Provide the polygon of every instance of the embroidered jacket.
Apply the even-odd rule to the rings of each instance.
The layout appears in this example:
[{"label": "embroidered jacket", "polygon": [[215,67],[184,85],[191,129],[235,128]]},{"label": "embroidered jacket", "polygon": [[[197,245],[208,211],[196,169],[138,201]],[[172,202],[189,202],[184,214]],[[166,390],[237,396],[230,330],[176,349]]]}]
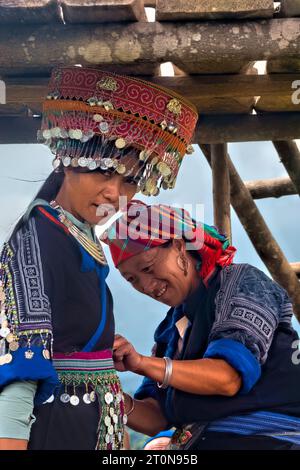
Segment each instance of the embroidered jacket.
[{"label": "embroidered jacket", "polygon": [[159,358],[165,355],[172,357],[177,346],[178,332],[174,325],[185,314],[191,323],[185,335],[182,353],[179,359],[222,358],[234,367],[241,375],[243,382],[241,390],[235,397],[205,396],[189,394],[169,387],[167,391],[159,390],[154,382],[146,378],[134,396],[140,399],[150,396],[160,400],[171,425],[180,425],[196,421],[206,423],[219,418],[250,411],[271,409],[300,417],[300,400],[297,390],[300,385],[300,367],[292,358],[298,346],[298,335],[291,326],[292,306],[286,291],[255,267],[245,264],[234,264],[217,272],[212,280],[208,289],[202,284],[187,300],[185,304],[170,310],[155,332],[156,354]]}]

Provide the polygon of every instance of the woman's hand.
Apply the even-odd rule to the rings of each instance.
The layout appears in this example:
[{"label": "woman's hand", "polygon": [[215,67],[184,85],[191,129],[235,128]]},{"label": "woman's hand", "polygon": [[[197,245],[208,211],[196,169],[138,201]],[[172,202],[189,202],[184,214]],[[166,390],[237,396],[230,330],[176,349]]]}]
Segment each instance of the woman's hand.
[{"label": "woman's hand", "polygon": [[128,371],[137,372],[140,367],[142,362],[143,356],[136,351],[131,343],[125,338],[120,335],[115,335],[115,339],[113,347],[113,358],[116,370],[120,372]]}]

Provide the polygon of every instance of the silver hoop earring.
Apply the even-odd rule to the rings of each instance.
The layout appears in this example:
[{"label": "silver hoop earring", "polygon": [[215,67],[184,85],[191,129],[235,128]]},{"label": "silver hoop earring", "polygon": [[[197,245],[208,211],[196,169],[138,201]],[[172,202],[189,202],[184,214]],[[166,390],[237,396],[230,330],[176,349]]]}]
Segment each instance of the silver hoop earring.
[{"label": "silver hoop earring", "polygon": [[188,272],[188,269],[189,263],[187,259],[184,255],[180,254],[177,258],[177,264],[179,268],[183,271],[185,276],[187,276]]}]

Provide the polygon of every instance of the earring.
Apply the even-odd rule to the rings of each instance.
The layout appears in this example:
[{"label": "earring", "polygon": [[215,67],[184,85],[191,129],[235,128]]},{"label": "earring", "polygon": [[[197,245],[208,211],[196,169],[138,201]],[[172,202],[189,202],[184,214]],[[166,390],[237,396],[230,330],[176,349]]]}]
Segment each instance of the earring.
[{"label": "earring", "polygon": [[187,276],[188,272],[188,269],[189,263],[187,259],[184,255],[180,254],[177,258],[177,264],[179,268],[183,271],[185,276]]}]

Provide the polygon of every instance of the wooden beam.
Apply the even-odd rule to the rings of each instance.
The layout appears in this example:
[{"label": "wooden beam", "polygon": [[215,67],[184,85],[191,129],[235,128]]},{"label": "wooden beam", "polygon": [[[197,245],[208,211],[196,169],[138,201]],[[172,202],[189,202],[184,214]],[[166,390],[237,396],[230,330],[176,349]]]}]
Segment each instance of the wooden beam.
[{"label": "wooden beam", "polygon": [[[300,103],[293,105],[291,99],[292,83],[299,79],[299,74],[249,75],[235,74],[237,75],[205,75],[189,76],[161,77],[142,76],[141,78],[171,89],[184,96],[195,105],[201,114],[225,114],[232,113],[243,114],[250,113],[254,105],[256,96],[260,96],[264,100],[268,100],[273,103],[273,107],[286,110],[290,108],[292,112],[300,111]],[[36,110],[41,109],[41,103],[47,93],[48,78],[21,77],[23,78],[5,79],[6,84],[7,106],[13,106],[23,104]]]},{"label": "wooden beam", "polygon": [[300,196],[300,152],[296,143],[292,141],[274,141],[273,144],[278,153],[278,154],[290,177],[294,185],[297,190]]},{"label": "wooden beam", "polygon": [[[230,178],[231,196],[231,203],[235,211],[246,231],[252,243],[258,254],[267,267],[274,279],[286,289],[293,302],[295,314],[300,322],[300,284],[296,275],[278,244],[272,234],[260,212],[252,198],[250,193],[244,184],[228,155],[227,158]],[[209,146],[204,146],[200,146],[211,167],[211,155]]]},{"label": "wooden beam", "polygon": [[21,25],[28,23],[38,24],[45,23],[63,23],[58,4],[58,0],[8,0],[10,1],[5,0],[0,2],[0,25],[8,24],[8,23]]},{"label": "wooden beam", "polygon": [[211,144],[211,161],[213,180],[213,192],[214,214],[214,224],[220,232],[226,235],[231,241],[231,227],[230,204],[230,184],[227,160],[227,144]]},{"label": "wooden beam", "polygon": [[300,16],[300,0],[281,0],[281,9],[280,14],[285,17],[291,17]]},{"label": "wooden beam", "polygon": [[[233,142],[262,141],[268,141],[276,139],[287,140],[300,138],[300,113],[267,113],[263,115],[205,115],[207,116],[200,115],[193,141],[195,143],[207,144]],[[37,130],[40,124],[40,120],[31,118],[18,118],[0,117],[0,144],[19,143],[35,143]]]},{"label": "wooden beam", "polygon": [[62,8],[64,20],[67,24],[82,23],[98,23],[113,22],[136,21],[148,21],[145,13],[143,0],[114,0],[113,2],[110,0],[94,0],[91,2],[84,2],[81,0],[60,0],[60,4]]},{"label": "wooden beam", "polygon": [[272,197],[277,198],[284,196],[293,195],[297,194],[297,191],[293,183],[289,177],[284,177],[280,178],[276,178],[263,180],[249,181],[245,181],[244,183],[246,187],[249,191],[253,199],[263,199]]},{"label": "wooden beam", "polygon": [[[136,74],[152,73],[154,65],[169,61],[185,71],[193,73],[224,73],[240,71],[243,65],[258,60],[298,57],[300,53],[300,18],[286,18],[267,21],[229,22],[198,22],[181,23],[139,22],[119,24],[83,25],[24,25],[17,29],[3,26],[0,31],[0,74],[7,76],[44,73],[48,75],[55,64],[80,64],[88,66],[101,66],[125,73],[126,69],[135,70]],[[147,65],[151,72],[144,72]]]},{"label": "wooden beam", "polygon": [[273,0],[250,0],[207,0],[203,1],[187,0],[157,0],[157,4],[156,8],[158,21],[172,21],[201,20],[199,19],[219,20],[230,19],[269,18],[273,17],[274,9]]},{"label": "wooden beam", "polygon": [[[267,113],[260,115],[210,115],[202,116],[200,115],[194,139],[197,142],[210,144],[213,143],[238,142],[257,141],[284,140],[300,139],[300,113]],[[283,135],[290,136],[286,138],[282,138]]]}]

